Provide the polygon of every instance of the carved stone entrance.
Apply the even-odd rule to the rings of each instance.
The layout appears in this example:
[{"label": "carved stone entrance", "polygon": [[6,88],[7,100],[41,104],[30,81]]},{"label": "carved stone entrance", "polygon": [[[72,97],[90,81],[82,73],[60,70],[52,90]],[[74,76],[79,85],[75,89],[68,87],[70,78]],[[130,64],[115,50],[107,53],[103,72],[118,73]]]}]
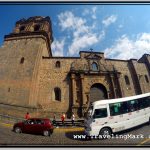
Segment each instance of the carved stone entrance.
[{"label": "carved stone entrance", "polygon": [[95,83],[97,84],[92,85],[90,91],[90,103],[97,101],[97,100],[108,99],[107,91],[105,87],[106,86],[101,85],[103,84]]}]

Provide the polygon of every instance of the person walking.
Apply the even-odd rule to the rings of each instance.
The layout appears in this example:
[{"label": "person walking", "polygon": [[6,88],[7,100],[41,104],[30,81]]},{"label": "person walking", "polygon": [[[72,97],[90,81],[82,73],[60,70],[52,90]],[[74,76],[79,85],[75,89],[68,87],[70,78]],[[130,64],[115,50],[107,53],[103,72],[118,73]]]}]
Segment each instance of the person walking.
[{"label": "person walking", "polygon": [[66,116],[65,112],[64,114],[63,112],[64,119],[65,121]]},{"label": "person walking", "polygon": [[73,112],[72,115],[72,126],[75,126],[75,116]]},{"label": "person walking", "polygon": [[27,120],[31,118],[29,112],[27,112],[25,116],[26,121]]},{"label": "person walking", "polygon": [[62,125],[64,126],[65,117],[63,113],[62,113],[61,117]]}]

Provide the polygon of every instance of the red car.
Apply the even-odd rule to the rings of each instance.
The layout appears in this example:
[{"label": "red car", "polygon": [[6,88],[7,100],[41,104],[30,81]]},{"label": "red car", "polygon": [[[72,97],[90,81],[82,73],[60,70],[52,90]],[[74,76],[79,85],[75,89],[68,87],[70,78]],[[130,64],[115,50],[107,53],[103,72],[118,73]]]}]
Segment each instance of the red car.
[{"label": "red car", "polygon": [[14,131],[17,133],[22,133],[20,132],[28,133],[39,134],[43,134],[45,136],[50,136],[53,132],[54,127],[53,126],[50,120],[51,119],[44,119],[36,118],[32,118],[21,122],[19,122],[15,124],[14,123],[13,130]]}]

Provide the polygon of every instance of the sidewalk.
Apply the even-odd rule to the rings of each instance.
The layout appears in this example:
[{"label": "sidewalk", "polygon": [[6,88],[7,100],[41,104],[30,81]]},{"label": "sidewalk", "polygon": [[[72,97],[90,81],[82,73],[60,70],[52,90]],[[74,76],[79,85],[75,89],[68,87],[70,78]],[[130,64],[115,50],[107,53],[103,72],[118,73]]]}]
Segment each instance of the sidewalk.
[{"label": "sidewalk", "polygon": [[[61,126],[59,127],[54,127],[54,132],[66,132],[79,131],[84,131],[84,128],[82,127],[78,127],[74,126],[70,127],[72,126],[62,126],[64,127]],[[10,123],[5,123],[1,121],[0,120],[0,125],[10,128],[14,128],[13,127],[14,124]]]},{"label": "sidewalk", "polygon": [[[56,119],[56,124],[54,126],[54,130],[57,131],[69,132],[70,131],[83,131],[84,129],[83,119],[81,119],[75,120],[75,126],[72,126],[72,124],[71,119],[66,119],[65,122],[65,126],[63,126],[61,121],[59,118],[57,121]],[[23,120],[25,119],[23,118],[17,118],[12,116],[4,115],[0,114],[0,125],[2,125],[6,127],[13,128],[13,126],[14,124]],[[51,117],[50,120],[52,121]]]}]

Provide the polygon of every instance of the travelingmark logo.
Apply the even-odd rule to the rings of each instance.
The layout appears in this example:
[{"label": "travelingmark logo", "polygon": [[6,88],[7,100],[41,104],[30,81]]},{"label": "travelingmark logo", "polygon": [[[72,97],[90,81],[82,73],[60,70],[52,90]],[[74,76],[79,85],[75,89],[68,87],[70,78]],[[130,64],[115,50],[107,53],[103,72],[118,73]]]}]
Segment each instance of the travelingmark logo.
[{"label": "travelingmark logo", "polygon": [[76,139],[107,139],[112,137],[109,135],[104,135],[94,136],[80,135],[73,135],[73,138]]},{"label": "travelingmark logo", "polygon": [[86,139],[88,137],[85,135],[73,135],[73,138],[76,139]]},{"label": "travelingmark logo", "polygon": [[80,135],[73,135],[73,138],[76,139],[88,139],[86,138],[95,139],[115,139],[113,138],[118,139],[125,139],[123,140],[132,139],[143,139],[144,137],[144,135],[142,134],[137,135],[131,134],[120,135],[116,134],[115,135],[113,134],[109,135],[102,135],[94,136]]}]

